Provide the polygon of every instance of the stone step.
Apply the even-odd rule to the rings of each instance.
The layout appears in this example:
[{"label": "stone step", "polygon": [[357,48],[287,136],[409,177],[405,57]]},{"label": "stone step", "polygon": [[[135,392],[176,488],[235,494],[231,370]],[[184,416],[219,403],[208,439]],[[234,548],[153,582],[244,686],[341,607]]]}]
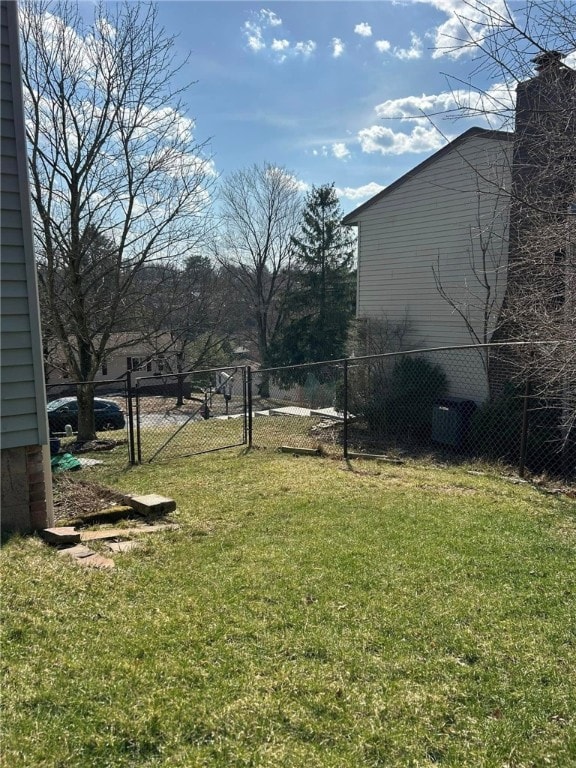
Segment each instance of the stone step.
[{"label": "stone step", "polygon": [[61,526],[59,527],[53,527],[44,529],[40,531],[40,536],[48,543],[56,545],[76,543],[80,542],[80,533],[72,526]]},{"label": "stone step", "polygon": [[84,542],[120,538],[127,538],[134,535],[160,532],[179,529],[179,525],[171,523],[162,523],[155,525],[144,525],[127,528],[104,529],[92,531],[85,531],[80,533],[80,541]]},{"label": "stone step", "polygon": [[103,569],[113,569],[115,565],[114,561],[99,554],[80,544],[63,548],[59,550],[59,554],[71,557],[81,565],[88,567]]},{"label": "stone step", "polygon": [[138,495],[126,494],[124,498],[125,503],[132,507],[135,511],[144,516],[158,516],[168,514],[176,509],[176,503],[173,499],[156,494]]}]

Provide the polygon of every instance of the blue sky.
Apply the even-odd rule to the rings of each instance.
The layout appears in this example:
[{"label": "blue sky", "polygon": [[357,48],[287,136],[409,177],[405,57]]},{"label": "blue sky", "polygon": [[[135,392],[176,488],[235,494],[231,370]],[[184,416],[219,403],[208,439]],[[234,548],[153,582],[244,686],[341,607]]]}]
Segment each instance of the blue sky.
[{"label": "blue sky", "polygon": [[456,136],[478,121],[440,121],[441,133],[426,119],[399,119],[399,115],[421,116],[421,110],[436,112],[452,106],[446,74],[466,80],[474,67],[471,54],[450,55],[440,50],[459,29],[454,13],[463,7],[460,0],[355,1],[345,2],[291,0],[282,2],[163,0],[159,5],[160,20],[169,33],[177,33],[180,54],[192,53],[184,74],[196,82],[188,96],[190,115],[196,119],[197,138],[209,139],[217,171],[222,175],[264,160],[289,169],[304,186],[335,182],[347,212],[441,147],[447,139]]}]

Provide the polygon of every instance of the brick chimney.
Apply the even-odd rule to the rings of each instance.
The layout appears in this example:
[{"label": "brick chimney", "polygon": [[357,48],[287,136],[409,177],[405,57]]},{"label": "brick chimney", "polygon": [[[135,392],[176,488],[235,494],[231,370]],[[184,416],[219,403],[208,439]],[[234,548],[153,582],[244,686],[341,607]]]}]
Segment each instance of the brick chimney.
[{"label": "brick chimney", "polygon": [[532,60],[535,66],[535,76],[517,85],[513,155],[511,173],[511,192],[507,289],[502,310],[503,323],[492,340],[525,339],[525,328],[516,322],[518,304],[529,302],[531,296],[543,295],[549,287],[553,272],[548,265],[561,256],[565,245],[565,220],[569,204],[576,201],[576,72],[562,62],[564,55],[558,51],[542,51]]},{"label": "brick chimney", "polygon": [[538,75],[546,74],[551,71],[555,71],[564,66],[561,61],[565,55],[557,51],[546,51],[539,54],[532,60],[535,65],[535,68]]}]

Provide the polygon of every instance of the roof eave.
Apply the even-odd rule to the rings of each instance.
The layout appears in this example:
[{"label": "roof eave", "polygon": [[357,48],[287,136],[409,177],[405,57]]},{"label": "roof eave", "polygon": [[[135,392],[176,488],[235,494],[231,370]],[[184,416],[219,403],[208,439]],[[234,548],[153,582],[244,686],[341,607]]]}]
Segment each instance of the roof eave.
[{"label": "roof eave", "polygon": [[453,149],[457,145],[474,136],[480,136],[490,139],[505,140],[507,141],[513,139],[513,133],[504,131],[498,131],[476,127],[472,127],[455,139],[445,145],[405,174],[386,187],[371,198],[343,217],[341,223],[346,226],[358,226],[358,217],[374,204],[387,195],[407,180],[418,174],[426,167],[436,161],[440,157]]}]

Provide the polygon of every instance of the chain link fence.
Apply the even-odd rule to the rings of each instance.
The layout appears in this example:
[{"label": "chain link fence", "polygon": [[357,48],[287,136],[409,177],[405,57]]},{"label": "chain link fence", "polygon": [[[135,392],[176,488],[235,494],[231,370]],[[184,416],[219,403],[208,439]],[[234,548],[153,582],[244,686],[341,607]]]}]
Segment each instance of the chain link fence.
[{"label": "chain link fence", "polygon": [[[385,454],[393,458],[424,457],[446,462],[481,460],[500,463],[518,472],[576,480],[576,382],[561,365],[565,351],[560,344],[533,346],[500,344],[456,347],[392,353],[289,367],[261,370],[243,366],[166,375],[141,376],[129,371],[125,379],[112,382],[95,382],[95,420],[98,439],[126,443],[130,462],[138,463],[191,455],[242,445],[293,450],[311,450],[346,458],[354,454]],[[65,446],[74,444],[77,427],[76,383],[48,386],[50,433]]]},{"label": "chain link fence", "polygon": [[138,463],[197,454],[245,444],[248,436],[247,423],[248,419],[246,377],[246,368],[223,368],[215,370],[208,370],[166,375],[138,376],[134,379],[132,388],[136,429],[136,454]]},{"label": "chain link fence", "polygon": [[336,406],[341,396],[343,381],[343,362],[329,362],[306,365],[253,371],[251,377],[252,431],[252,444],[259,447],[286,447],[328,450],[331,445],[332,450],[342,451],[341,429],[343,422],[343,415]]},{"label": "chain link fence", "polygon": [[312,449],[347,456],[354,453],[385,454],[394,457],[424,457],[453,462],[477,459],[501,463],[518,471],[574,479],[576,475],[576,383],[563,377],[547,382],[525,375],[529,368],[519,356],[520,345],[485,345],[384,354],[289,368],[262,370],[252,373],[253,412],[252,443],[256,446]]}]

